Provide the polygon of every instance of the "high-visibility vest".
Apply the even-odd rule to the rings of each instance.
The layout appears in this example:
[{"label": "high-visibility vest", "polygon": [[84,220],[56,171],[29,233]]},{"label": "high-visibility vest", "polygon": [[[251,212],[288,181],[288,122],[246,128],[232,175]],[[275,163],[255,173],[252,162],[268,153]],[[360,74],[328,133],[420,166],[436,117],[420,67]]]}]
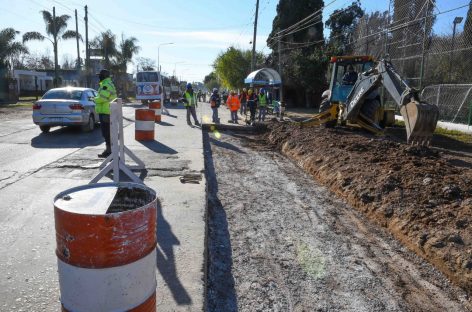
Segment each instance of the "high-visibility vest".
[{"label": "high-visibility vest", "polygon": [[264,94],[259,94],[258,98],[259,100],[259,106],[267,106],[268,100],[267,101],[267,96]]},{"label": "high-visibility vest", "polygon": [[98,114],[110,114],[110,103],[117,98],[116,89],[111,79],[112,78],[107,78],[99,82],[98,96],[95,99],[95,109]]},{"label": "high-visibility vest", "polygon": [[240,107],[240,102],[238,96],[235,95],[233,96],[228,97],[227,103],[230,110],[231,111],[237,111]]},{"label": "high-visibility vest", "polygon": [[196,106],[197,101],[195,93],[191,94],[187,91],[186,91],[184,95],[187,101],[187,103],[184,103],[184,106],[187,107],[192,106]]}]

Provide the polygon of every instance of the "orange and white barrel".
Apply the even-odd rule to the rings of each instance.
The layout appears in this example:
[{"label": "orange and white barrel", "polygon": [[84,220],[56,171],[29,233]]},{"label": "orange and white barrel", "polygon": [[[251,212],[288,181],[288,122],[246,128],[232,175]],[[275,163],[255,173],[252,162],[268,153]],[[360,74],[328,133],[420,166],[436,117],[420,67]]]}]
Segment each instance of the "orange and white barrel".
[{"label": "orange and white barrel", "polygon": [[149,103],[149,109],[150,109],[154,110],[155,114],[155,122],[161,122],[162,109],[161,102],[159,101],[154,101]]},{"label": "orange and white barrel", "polygon": [[150,109],[136,109],[135,114],[135,139],[138,141],[150,141],[154,140],[155,134],[154,135],[155,119],[155,112]]},{"label": "orange and white barrel", "polygon": [[73,188],[56,195],[54,202],[54,207],[59,278],[62,308],[63,311],[156,311],[156,253],[157,199],[155,191],[143,185],[132,183],[100,183]]}]

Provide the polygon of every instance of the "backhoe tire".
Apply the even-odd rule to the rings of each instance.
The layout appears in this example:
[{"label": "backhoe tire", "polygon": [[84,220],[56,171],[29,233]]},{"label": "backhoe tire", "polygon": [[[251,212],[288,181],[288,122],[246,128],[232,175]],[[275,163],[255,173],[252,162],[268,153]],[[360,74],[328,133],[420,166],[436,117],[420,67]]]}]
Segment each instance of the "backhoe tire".
[{"label": "backhoe tire", "polygon": [[[330,109],[331,107],[331,101],[330,103],[329,99],[326,99],[321,102],[319,110],[320,113],[324,112]],[[323,124],[324,127],[327,128],[332,128],[336,126],[337,122],[337,120],[332,120]]]},{"label": "backhoe tire", "polygon": [[361,113],[367,118],[374,122],[376,122],[376,116],[375,116],[377,111],[380,106],[380,103],[378,99],[374,99],[370,100],[366,100],[363,105],[361,109]]}]

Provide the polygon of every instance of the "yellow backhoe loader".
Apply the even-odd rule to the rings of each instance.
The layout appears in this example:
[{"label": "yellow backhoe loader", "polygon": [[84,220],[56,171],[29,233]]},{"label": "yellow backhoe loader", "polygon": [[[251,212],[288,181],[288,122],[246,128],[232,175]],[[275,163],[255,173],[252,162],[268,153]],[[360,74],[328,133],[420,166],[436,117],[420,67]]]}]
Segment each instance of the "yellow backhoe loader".
[{"label": "yellow backhoe loader", "polygon": [[383,133],[384,127],[393,125],[395,121],[395,109],[389,109],[382,105],[379,89],[382,85],[396,103],[405,123],[408,143],[424,145],[429,145],[439,117],[439,111],[437,106],[421,102],[419,96],[418,91],[410,87],[395,70],[392,64],[387,59],[374,62],[372,56],[340,56],[331,58],[332,70],[330,88],[323,93],[323,100],[320,106],[320,113],[300,123],[301,126],[307,126],[324,125],[328,127],[347,123],[356,124],[367,130],[377,134]]}]

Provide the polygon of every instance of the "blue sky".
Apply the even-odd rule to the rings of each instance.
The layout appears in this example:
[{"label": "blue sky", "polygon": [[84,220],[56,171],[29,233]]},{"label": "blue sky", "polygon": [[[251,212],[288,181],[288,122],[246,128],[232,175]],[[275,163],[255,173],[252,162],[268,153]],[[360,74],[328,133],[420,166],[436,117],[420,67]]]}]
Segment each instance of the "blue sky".
[{"label": "blue sky", "polygon": [[[160,43],[172,42],[175,44],[160,46],[160,62],[164,72],[172,73],[176,68],[176,73],[184,79],[192,81],[200,81],[212,70],[211,66],[218,53],[232,45],[246,49],[251,48],[255,0],[153,0],[86,1],[80,0],[0,0],[3,13],[0,22],[0,28],[11,27],[23,32],[34,30],[44,32],[45,26],[39,11],[46,9],[51,11],[54,5],[58,15],[67,14],[73,16],[73,10],[77,8],[79,15],[79,31],[84,37],[84,5],[88,5],[90,16],[89,38],[92,38],[100,32],[110,28],[117,35],[133,36],[137,38],[142,49],[139,56],[151,58],[157,61],[158,47]],[[266,39],[271,30],[278,0],[260,0],[260,6],[257,45],[257,50],[268,54],[271,50],[266,47]],[[450,33],[452,26],[452,21],[455,16],[466,16],[466,8],[438,16],[435,32]],[[60,42],[59,48],[59,61],[62,62],[62,54],[76,59],[76,45],[74,40]],[[436,12],[442,12],[459,6],[468,4],[469,0],[437,0]],[[362,5],[368,12],[378,10],[387,10],[389,0],[361,0]],[[43,53],[48,50],[52,56],[52,45],[47,42],[28,42],[28,47],[33,52]],[[353,0],[337,0],[327,7],[323,14],[325,20],[333,10],[343,8],[350,4]],[[72,18],[68,29],[75,29],[75,22]],[[83,57],[84,46],[81,42],[81,53]],[[325,0],[325,5],[329,4],[332,0]]]}]

